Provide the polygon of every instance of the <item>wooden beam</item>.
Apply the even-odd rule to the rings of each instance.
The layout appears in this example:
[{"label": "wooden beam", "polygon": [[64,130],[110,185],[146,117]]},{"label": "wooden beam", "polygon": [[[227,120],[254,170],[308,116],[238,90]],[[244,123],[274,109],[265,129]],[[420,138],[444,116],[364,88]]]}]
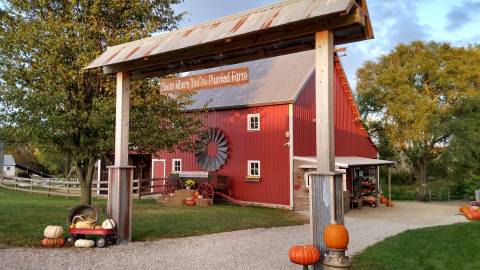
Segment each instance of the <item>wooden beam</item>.
[{"label": "wooden beam", "polygon": [[[335,202],[334,175],[335,167],[333,127],[333,76],[334,72],[333,33],[329,31],[317,32],[315,38],[315,49],[316,65],[315,78],[316,130],[316,147],[317,169],[310,177],[311,186],[310,191],[310,218],[312,233],[313,244],[321,250],[322,260],[324,259],[327,249],[323,241],[323,232],[326,226],[335,222]],[[314,265],[314,269],[322,269],[321,263]]]},{"label": "wooden beam", "polygon": [[315,94],[316,114],[316,146],[317,168],[318,172],[331,173],[335,171],[334,128],[334,118],[333,105],[334,101],[333,88],[334,73],[333,34],[328,31],[316,33],[316,90]]},{"label": "wooden beam", "polygon": [[114,164],[117,166],[128,165],[128,151],[129,129],[130,90],[130,75],[126,72],[118,72],[117,75],[116,102],[116,113],[115,136],[115,155]]}]

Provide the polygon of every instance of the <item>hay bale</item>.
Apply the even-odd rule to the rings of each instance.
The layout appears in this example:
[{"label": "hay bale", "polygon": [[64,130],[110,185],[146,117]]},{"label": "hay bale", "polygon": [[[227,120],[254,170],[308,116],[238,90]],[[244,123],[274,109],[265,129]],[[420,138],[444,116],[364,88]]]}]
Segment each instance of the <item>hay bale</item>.
[{"label": "hay bale", "polygon": [[194,196],[195,190],[178,189],[180,190],[175,190],[174,195],[173,197],[180,198],[184,200],[188,198],[190,198]]},{"label": "hay bale", "polygon": [[195,200],[196,206],[202,207],[206,207],[213,204],[212,200],[211,199],[201,198],[196,198]]}]

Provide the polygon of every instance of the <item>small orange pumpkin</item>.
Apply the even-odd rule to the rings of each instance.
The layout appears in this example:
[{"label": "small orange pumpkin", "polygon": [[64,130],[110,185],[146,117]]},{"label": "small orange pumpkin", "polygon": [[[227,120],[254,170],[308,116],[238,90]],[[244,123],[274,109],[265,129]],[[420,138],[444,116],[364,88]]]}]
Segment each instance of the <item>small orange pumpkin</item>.
[{"label": "small orange pumpkin", "polygon": [[186,200],[185,203],[185,205],[190,206],[194,206],[195,205],[195,201],[193,200]]},{"label": "small orange pumpkin", "polygon": [[319,249],[312,245],[304,245],[300,246],[292,246],[289,251],[289,257],[291,262],[297,264],[305,266],[310,265],[312,265],[316,263],[320,260],[321,255]]},{"label": "small orange pumpkin", "polygon": [[345,226],[341,224],[329,224],[324,230],[323,239],[327,247],[333,249],[346,249],[348,245],[349,241],[349,235],[347,230]]},{"label": "small orange pumpkin", "polygon": [[201,194],[197,191],[195,191],[193,197],[195,198],[199,198],[197,197]]},{"label": "small orange pumpkin", "polygon": [[41,243],[42,246],[46,247],[50,247],[57,248],[61,247],[65,244],[65,240],[63,238],[59,238],[55,239],[44,238]]},{"label": "small orange pumpkin", "polygon": [[386,204],[387,200],[387,198],[383,196],[380,198],[380,203],[382,204]]}]

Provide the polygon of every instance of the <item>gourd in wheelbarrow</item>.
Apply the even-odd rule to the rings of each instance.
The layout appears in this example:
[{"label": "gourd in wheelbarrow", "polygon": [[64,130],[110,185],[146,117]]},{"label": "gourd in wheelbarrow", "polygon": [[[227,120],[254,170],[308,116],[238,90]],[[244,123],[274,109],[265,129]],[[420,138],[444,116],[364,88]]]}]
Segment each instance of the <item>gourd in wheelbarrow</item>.
[{"label": "gourd in wheelbarrow", "polygon": [[103,222],[101,226],[104,229],[113,229],[115,226],[115,221],[112,219],[107,219],[104,221]]}]

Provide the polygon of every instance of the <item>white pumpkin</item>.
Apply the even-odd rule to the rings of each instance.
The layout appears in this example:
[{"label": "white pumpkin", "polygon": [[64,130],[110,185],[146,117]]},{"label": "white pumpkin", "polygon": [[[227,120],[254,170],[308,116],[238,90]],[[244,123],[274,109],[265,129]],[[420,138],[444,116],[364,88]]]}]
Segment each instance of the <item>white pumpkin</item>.
[{"label": "white pumpkin", "polygon": [[50,225],[46,227],[44,231],[44,237],[46,238],[53,239],[62,238],[64,233],[63,227],[59,226],[52,226]]},{"label": "white pumpkin", "polygon": [[116,225],[115,226],[115,221],[112,219],[105,219],[107,220],[103,221],[102,225],[101,225],[103,229],[113,229]]},{"label": "white pumpkin", "polygon": [[92,248],[94,246],[94,242],[93,240],[83,239],[79,239],[75,241],[75,247],[84,248]]}]

